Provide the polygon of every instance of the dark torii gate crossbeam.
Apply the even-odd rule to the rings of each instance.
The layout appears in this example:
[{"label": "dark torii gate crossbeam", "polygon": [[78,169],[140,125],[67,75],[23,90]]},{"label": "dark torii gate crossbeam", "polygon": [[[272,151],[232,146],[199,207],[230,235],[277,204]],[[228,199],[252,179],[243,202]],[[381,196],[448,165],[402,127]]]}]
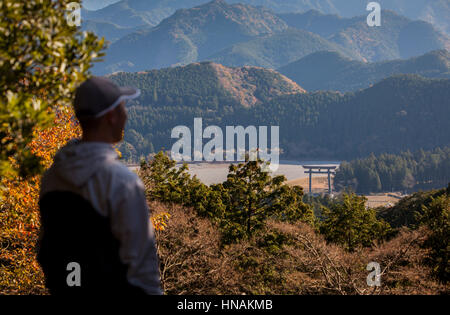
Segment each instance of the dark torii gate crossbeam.
[{"label": "dark torii gate crossbeam", "polygon": [[328,176],[328,191],[330,195],[332,193],[331,184],[331,174],[335,175],[335,170],[338,166],[322,166],[306,165],[301,166],[305,169],[304,173],[309,174],[309,194],[312,194],[312,174],[327,174]]}]

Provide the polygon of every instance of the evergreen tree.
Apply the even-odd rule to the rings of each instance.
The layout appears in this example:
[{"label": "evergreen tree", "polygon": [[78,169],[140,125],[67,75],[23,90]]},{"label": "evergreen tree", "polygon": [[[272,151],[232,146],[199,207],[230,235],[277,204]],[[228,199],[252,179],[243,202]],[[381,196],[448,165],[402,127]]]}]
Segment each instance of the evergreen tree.
[{"label": "evergreen tree", "polygon": [[[359,193],[368,193],[382,191],[404,190],[408,191],[426,188],[439,188],[444,186],[448,183],[450,176],[450,147],[438,148],[431,151],[427,151],[419,150],[414,154],[408,151],[396,155],[390,154],[382,154],[378,156],[373,156],[363,159],[359,159],[348,162],[342,162],[336,173],[334,180],[335,187],[340,190],[346,187],[356,187],[355,191]],[[354,185],[355,181],[358,185]]]},{"label": "evergreen tree", "polygon": [[282,183],[287,179],[283,176],[279,176],[271,177],[270,174],[262,170],[262,162],[258,160],[230,166],[227,181],[222,184],[227,196],[224,199],[226,210],[224,216],[224,227],[230,241],[244,236],[249,237],[257,230],[261,228],[269,217],[292,221],[301,220],[311,223],[314,221],[314,216],[311,208],[302,202],[303,192],[300,187],[294,187],[292,188]]},{"label": "evergreen tree", "polygon": [[419,217],[421,222],[429,227],[431,234],[425,242],[424,245],[430,249],[428,260],[428,262],[433,268],[434,275],[442,282],[447,283],[450,281],[450,210],[450,182],[446,193],[436,198],[432,197],[432,201],[428,206],[422,205],[423,214]]},{"label": "evergreen tree", "polygon": [[372,245],[375,240],[382,240],[387,236],[390,231],[390,226],[385,221],[376,219],[376,213],[374,209],[366,209],[365,205],[366,197],[360,197],[353,193],[348,194],[344,192],[341,202],[333,203],[329,208],[323,207],[322,215],[325,219],[320,225],[319,229],[327,241],[339,244],[349,251],[353,251],[357,248],[361,246],[367,247]]}]

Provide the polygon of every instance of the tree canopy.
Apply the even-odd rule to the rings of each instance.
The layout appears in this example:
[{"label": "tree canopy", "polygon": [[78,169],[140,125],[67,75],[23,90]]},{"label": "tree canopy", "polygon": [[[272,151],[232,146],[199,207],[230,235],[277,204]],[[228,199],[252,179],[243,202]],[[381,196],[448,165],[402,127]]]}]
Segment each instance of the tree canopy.
[{"label": "tree canopy", "polygon": [[62,0],[48,1],[34,0],[26,1],[4,0],[0,2],[0,71],[2,75],[0,79],[0,175],[12,177],[16,175],[25,176],[39,173],[42,169],[38,156],[31,151],[29,145],[33,137],[33,129],[49,126],[52,121],[50,107],[70,105],[75,88],[89,76],[89,69],[96,58],[102,56],[101,51],[105,44],[92,33],[81,33],[78,28],[68,24],[66,17],[66,5],[74,0]]}]

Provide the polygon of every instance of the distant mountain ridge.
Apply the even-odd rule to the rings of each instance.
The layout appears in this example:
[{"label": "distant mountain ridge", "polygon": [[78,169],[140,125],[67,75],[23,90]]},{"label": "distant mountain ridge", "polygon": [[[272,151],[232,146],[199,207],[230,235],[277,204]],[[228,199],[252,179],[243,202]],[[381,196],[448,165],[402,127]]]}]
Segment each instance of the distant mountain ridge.
[{"label": "distant mountain ridge", "polygon": [[360,56],[349,49],[344,48],[338,44],[331,42],[311,32],[293,28],[289,28],[281,32],[260,37],[247,41],[235,44],[206,58],[206,59],[229,66],[235,66],[249,65],[265,67],[274,69],[314,52],[325,50],[338,52],[347,57],[353,59],[361,59]]},{"label": "distant mountain ridge", "polygon": [[450,49],[450,41],[449,37],[433,28],[431,24],[421,21],[413,21],[392,11],[382,11],[383,21],[381,27],[368,27],[365,15],[358,16],[350,18],[343,18],[336,15],[324,14],[314,10],[303,13],[278,14],[291,27],[302,29],[318,34],[326,39],[354,52],[362,58],[368,61],[377,61],[404,58],[408,58],[426,53],[432,50],[443,49]]},{"label": "distant mountain ridge", "polygon": [[87,10],[83,13],[83,18],[91,20],[114,23],[122,27],[151,26],[155,26],[163,20],[173,14],[178,9],[193,7],[207,2],[207,0],[150,0],[122,0],[111,4],[98,10],[93,11]]},{"label": "distant mountain ridge", "polygon": [[111,22],[104,21],[104,22],[99,21],[87,20],[82,20],[81,30],[86,31],[91,31],[95,33],[98,37],[103,37],[110,42],[114,42],[127,35],[134,32],[138,31],[143,26],[129,27],[123,27],[115,24]]},{"label": "distant mountain ridge", "polygon": [[445,78],[450,79],[450,53],[446,50],[438,50],[416,57],[405,60],[397,60],[373,63],[366,63],[349,59],[335,52],[324,51],[311,54],[303,58],[278,69],[278,71],[295,81],[309,91],[324,90],[335,90],[343,92],[354,91],[365,88],[381,80],[396,74],[418,74],[424,77],[435,78]]},{"label": "distant mountain ridge", "polygon": [[[276,69],[317,51],[335,51],[354,60],[369,61],[389,60],[409,57],[450,46],[450,41],[446,36],[435,31],[431,25],[425,22],[413,21],[389,11],[383,12],[383,23],[381,27],[371,28],[367,26],[364,16],[347,19],[312,11],[301,14],[277,15],[265,8],[241,4],[229,4],[223,0],[215,0],[193,8],[178,10],[156,26],[123,26],[109,22],[100,22],[88,21],[84,23],[106,35],[112,43],[106,54],[105,61],[95,66],[93,71],[97,74],[105,74],[120,71],[138,71],[182,65],[207,60],[233,67],[248,65]],[[131,0],[119,2],[99,11],[112,10],[117,6],[133,4],[133,10],[137,10],[138,4],[148,6],[145,2]],[[114,34],[127,34],[119,39]],[[142,11],[138,18],[144,18]]]},{"label": "distant mountain ridge", "polygon": [[[345,17],[351,17],[363,15],[367,15],[366,6],[369,1],[357,0],[285,0],[281,1],[277,0],[233,0],[229,2],[244,2],[255,6],[262,5],[273,10],[278,13],[297,12],[304,12],[313,9],[326,14],[335,14]],[[436,28],[444,32],[450,36],[450,2],[447,0],[377,0],[383,10],[390,10],[414,20],[422,20],[431,23]]]},{"label": "distant mountain ridge", "polygon": [[[350,17],[363,15],[367,13],[366,8],[367,1],[357,0],[282,0],[231,0],[227,3],[243,3],[255,6],[263,6],[273,10],[278,13],[299,12],[305,12],[312,9],[328,14],[337,14],[344,17]],[[392,10],[411,19],[417,20],[418,19],[431,23],[437,28],[446,33],[450,36],[450,2],[447,0],[379,0],[382,9]],[[154,0],[150,1],[144,0],[85,0],[83,4],[86,9],[91,10],[95,10],[98,8],[103,8],[106,3],[125,3],[126,10],[122,12],[124,16],[135,14],[136,11],[152,16],[151,23],[155,25],[172,14],[178,9],[183,8],[188,8],[208,2],[204,0]],[[112,17],[108,15],[108,9],[98,13],[111,22],[118,22],[111,19]],[[120,26],[127,27],[132,25],[122,25]]]},{"label": "distant mountain ridge", "polygon": [[85,9],[90,10],[92,11],[101,9],[108,6],[112,4],[121,1],[119,0],[83,0],[82,3],[82,5]]},{"label": "distant mountain ridge", "polygon": [[[215,0],[203,5],[189,9],[178,10],[175,14],[164,20],[156,27],[149,27],[128,35],[111,45],[103,65],[98,65],[99,73],[105,73],[119,71],[136,71],[180,65],[205,60],[220,61],[220,59],[215,60],[213,55],[236,44],[267,37],[287,31],[288,27],[284,21],[267,9],[238,4],[229,5],[224,0]],[[314,46],[313,42],[320,42],[320,46],[313,49],[307,49],[305,53],[296,55],[290,59],[284,60],[281,64],[292,61],[314,51],[328,49],[338,49],[337,45],[326,41],[304,31],[298,30],[297,33],[302,33],[303,46]],[[251,61],[247,64],[258,66],[266,65]],[[235,64],[230,63],[225,65],[237,66],[246,65],[242,62]],[[343,50],[343,54],[350,54]],[[273,46],[278,43],[268,44]]]}]

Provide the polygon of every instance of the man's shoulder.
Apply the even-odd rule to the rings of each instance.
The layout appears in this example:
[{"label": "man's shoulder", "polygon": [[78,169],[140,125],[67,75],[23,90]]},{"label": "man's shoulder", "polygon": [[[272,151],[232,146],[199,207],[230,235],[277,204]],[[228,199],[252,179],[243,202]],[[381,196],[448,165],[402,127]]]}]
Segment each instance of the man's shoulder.
[{"label": "man's shoulder", "polygon": [[106,175],[113,180],[118,184],[130,186],[136,186],[134,185],[142,186],[142,183],[138,175],[124,164],[118,160],[112,160],[106,162],[102,167],[101,172],[102,176]]}]

